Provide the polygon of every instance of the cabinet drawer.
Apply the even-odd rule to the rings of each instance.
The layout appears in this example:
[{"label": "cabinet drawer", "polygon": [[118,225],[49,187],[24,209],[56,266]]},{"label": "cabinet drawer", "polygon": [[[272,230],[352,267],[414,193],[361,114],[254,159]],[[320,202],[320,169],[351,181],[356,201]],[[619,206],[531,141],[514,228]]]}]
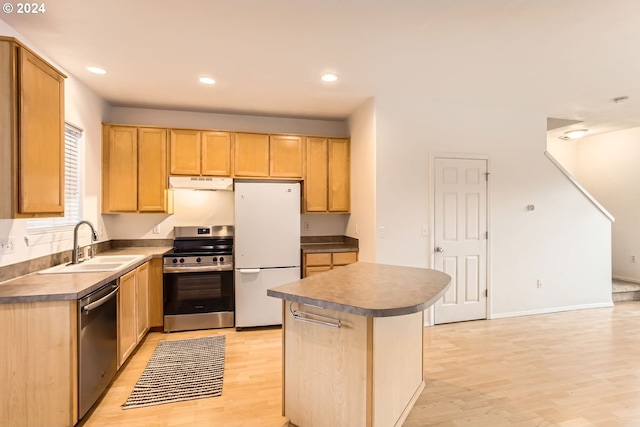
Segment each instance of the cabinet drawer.
[{"label": "cabinet drawer", "polygon": [[323,266],[325,265],[331,267],[331,253],[310,253],[305,255],[305,266]]},{"label": "cabinet drawer", "polygon": [[333,265],[337,266],[340,265],[345,265],[357,262],[357,252],[337,252],[333,254]]}]

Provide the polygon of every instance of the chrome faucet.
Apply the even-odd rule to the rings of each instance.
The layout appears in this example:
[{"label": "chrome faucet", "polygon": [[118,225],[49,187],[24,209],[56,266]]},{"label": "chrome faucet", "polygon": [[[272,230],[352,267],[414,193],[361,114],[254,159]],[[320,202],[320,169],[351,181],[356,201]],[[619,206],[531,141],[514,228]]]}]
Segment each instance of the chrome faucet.
[{"label": "chrome faucet", "polygon": [[83,224],[87,224],[91,229],[92,233],[91,248],[91,257],[95,256],[94,242],[98,240],[98,236],[93,226],[89,221],[84,220],[77,223],[74,228],[74,234],[72,256],[72,260],[71,264],[79,264],[79,258],[80,248],[78,245],[78,231],[79,227]]}]

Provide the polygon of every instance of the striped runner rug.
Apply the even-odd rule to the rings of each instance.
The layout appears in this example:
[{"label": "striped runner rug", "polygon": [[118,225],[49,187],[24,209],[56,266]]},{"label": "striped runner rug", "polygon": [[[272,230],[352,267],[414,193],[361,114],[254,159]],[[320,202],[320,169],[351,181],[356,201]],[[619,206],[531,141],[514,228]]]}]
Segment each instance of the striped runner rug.
[{"label": "striped runner rug", "polygon": [[159,342],[152,356],[127,401],[122,405],[123,409],[128,409],[202,398],[220,396],[222,392],[225,351],[225,335],[173,341],[163,341]]}]

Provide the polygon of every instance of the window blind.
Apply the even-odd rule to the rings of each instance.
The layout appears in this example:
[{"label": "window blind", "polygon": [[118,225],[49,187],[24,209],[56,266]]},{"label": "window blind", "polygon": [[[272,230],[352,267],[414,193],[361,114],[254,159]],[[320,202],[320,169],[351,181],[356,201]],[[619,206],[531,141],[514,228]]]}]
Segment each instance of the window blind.
[{"label": "window blind", "polygon": [[50,229],[56,229],[64,227],[74,226],[81,219],[81,202],[80,198],[81,182],[80,176],[81,166],[80,146],[82,137],[82,130],[65,122],[64,162],[65,166],[64,217],[46,218],[27,221],[27,230],[33,232],[44,232]]}]

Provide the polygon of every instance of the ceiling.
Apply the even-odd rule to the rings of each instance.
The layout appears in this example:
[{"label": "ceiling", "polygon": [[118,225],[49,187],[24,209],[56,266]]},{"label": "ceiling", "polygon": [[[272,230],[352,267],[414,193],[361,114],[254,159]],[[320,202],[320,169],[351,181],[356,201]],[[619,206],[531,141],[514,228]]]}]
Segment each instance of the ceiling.
[{"label": "ceiling", "polygon": [[[389,96],[541,112],[548,117],[581,121],[580,126],[592,128],[595,133],[640,126],[640,0],[287,0],[55,0],[45,2],[46,12],[38,15],[1,14],[0,18],[67,71],[113,105],[167,109],[345,120],[367,98]],[[339,74],[338,82],[322,83],[319,76],[329,70]],[[85,71],[91,64],[108,70],[102,77]],[[218,83],[207,87],[196,80],[206,74]],[[613,103],[612,97],[629,96],[627,102]]]}]

